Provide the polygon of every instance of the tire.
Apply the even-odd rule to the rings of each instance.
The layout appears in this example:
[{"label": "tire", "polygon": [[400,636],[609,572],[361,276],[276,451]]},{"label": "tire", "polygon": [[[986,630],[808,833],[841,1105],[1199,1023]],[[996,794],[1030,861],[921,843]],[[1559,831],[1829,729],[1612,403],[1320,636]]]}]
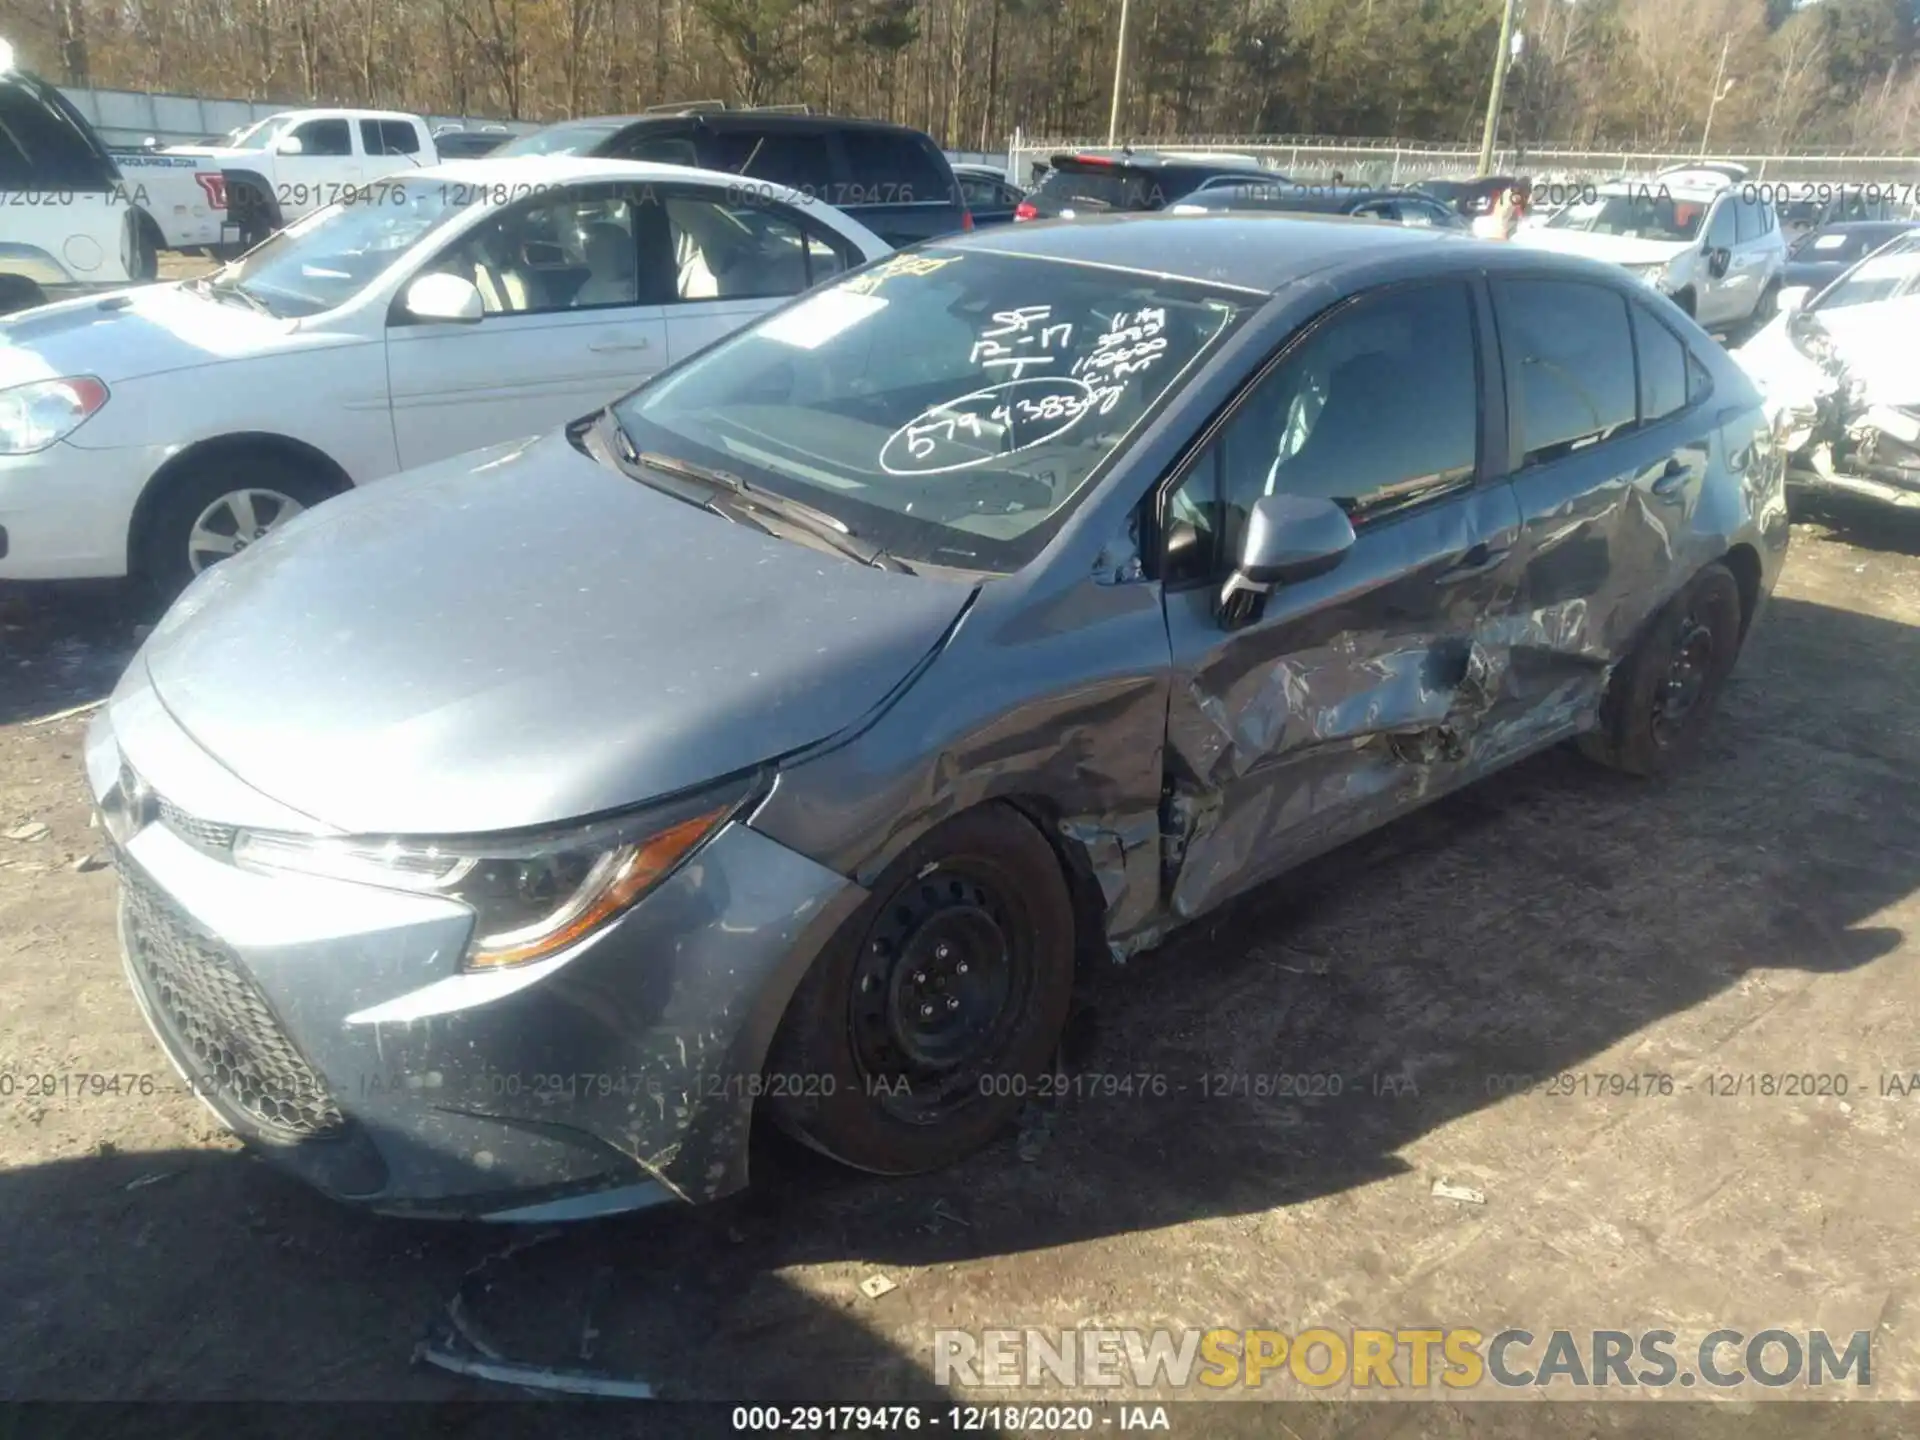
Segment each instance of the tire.
[{"label": "tire", "polygon": [[992,803],[939,824],[890,866],[804,977],[783,1020],[768,1063],[769,1110],[776,1124],[815,1149],[855,1169],[893,1176],[944,1168],[985,1145],[1008,1125],[1054,1062],[1072,996],[1075,943],[1074,910],[1060,862],[1042,833],[1012,807]]},{"label": "tire", "polygon": [[1672,297],[1676,305],[1690,318],[1696,318],[1696,298],[1692,288],[1686,288],[1678,292]]},{"label": "tire", "polygon": [[1648,777],[1668,774],[1693,755],[1742,642],[1743,610],[1738,584],[1724,564],[1706,566],[1654,618],[1626,661],[1616,670],[1602,703],[1599,728],[1581,738],[1581,747],[1591,758],[1628,773]]},{"label": "tire", "polygon": [[1756,333],[1774,319],[1777,313],[1780,287],[1778,280],[1768,282],[1757,302],[1751,318],[1750,331]]},{"label": "tire", "polygon": [[10,314],[48,303],[46,295],[37,283],[20,275],[0,274],[0,315]]},{"label": "tire", "polygon": [[[323,474],[317,466],[300,466],[277,455],[232,451],[168,479],[147,514],[135,543],[137,567],[164,600],[172,600],[198,573],[220,559],[220,549],[196,547],[192,539],[205,518],[206,532],[223,537],[235,532],[250,510],[254,533],[240,537],[236,552],[278,527],[284,521],[346,488],[337,478]],[[249,496],[246,507],[229,504],[225,513],[208,514],[226,497]]]},{"label": "tire", "polygon": [[163,246],[163,237],[154,221],[142,214],[136,217],[131,278],[137,282],[151,282],[158,277],[158,252]]}]

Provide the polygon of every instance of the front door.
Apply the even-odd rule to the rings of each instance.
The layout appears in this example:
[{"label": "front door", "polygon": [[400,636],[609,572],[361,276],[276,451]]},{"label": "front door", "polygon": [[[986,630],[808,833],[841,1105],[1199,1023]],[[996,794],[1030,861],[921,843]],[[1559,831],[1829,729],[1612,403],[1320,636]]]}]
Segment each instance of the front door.
[{"label": "front door", "polygon": [[[1704,252],[1699,272],[1695,318],[1707,329],[1743,317],[1751,305],[1743,309],[1741,299],[1741,273],[1736,267],[1739,259],[1739,235],[1736,211],[1737,198],[1729,191],[1715,203],[1705,225]],[[1720,276],[1713,273],[1715,251],[1726,251],[1727,267]]]},{"label": "front door", "polygon": [[[1371,828],[1475,773],[1477,731],[1498,686],[1504,658],[1481,633],[1512,591],[1507,557],[1517,538],[1517,507],[1496,466],[1504,419],[1490,337],[1490,315],[1478,289],[1461,279],[1381,289],[1344,304],[1318,319],[1241,398],[1161,500],[1162,574],[1174,672],[1168,716],[1167,783],[1173,911],[1189,917],[1317,852]],[[1320,577],[1275,589],[1251,624],[1224,629],[1215,604],[1257,498],[1282,492],[1334,499],[1349,512],[1358,539],[1339,566]]]},{"label": "front door", "polygon": [[406,468],[487,444],[542,432],[611,402],[666,364],[669,350],[666,311],[677,281],[666,211],[645,186],[599,184],[558,188],[490,215],[449,245],[421,271],[453,273],[472,281],[483,295],[484,319],[472,324],[414,322],[397,307],[386,334],[394,433],[400,466]]}]

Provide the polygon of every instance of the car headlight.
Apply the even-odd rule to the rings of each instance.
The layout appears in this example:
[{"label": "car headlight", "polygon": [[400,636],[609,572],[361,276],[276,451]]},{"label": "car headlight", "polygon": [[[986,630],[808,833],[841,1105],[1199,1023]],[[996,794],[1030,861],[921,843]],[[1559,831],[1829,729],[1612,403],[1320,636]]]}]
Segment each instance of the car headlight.
[{"label": "car headlight", "polygon": [[106,403],[110,393],[106,385],[96,377],[84,376],[31,382],[0,391],[0,454],[20,455],[38,452],[67,437]]},{"label": "car headlight", "polygon": [[293,873],[442,896],[469,906],[477,915],[466,967],[490,969],[524,964],[554,955],[597,931],[651,891],[762,790],[754,778],[679,802],[562,831],[443,839],[308,836],[241,830],[232,842],[233,863],[252,871]]},{"label": "car headlight", "polygon": [[1639,279],[1650,286],[1659,288],[1667,275],[1669,267],[1666,262],[1637,265],[1628,267]]}]

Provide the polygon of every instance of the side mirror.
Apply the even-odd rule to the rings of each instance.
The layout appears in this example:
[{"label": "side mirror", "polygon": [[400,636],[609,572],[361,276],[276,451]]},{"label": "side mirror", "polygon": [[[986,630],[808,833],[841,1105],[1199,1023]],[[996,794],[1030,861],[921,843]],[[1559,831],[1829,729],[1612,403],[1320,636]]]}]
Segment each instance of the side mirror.
[{"label": "side mirror", "polygon": [[403,305],[408,314],[419,320],[452,323],[476,323],[484,317],[484,305],[480,293],[472,282],[456,275],[437,273],[422,276],[412,282],[405,293]]},{"label": "side mirror", "polygon": [[275,153],[282,155],[298,155],[302,153],[304,148],[303,143],[298,137],[288,136],[278,141],[274,146]]},{"label": "side mirror", "polygon": [[1707,253],[1708,271],[1713,278],[1723,278],[1729,269],[1731,258],[1731,251],[1725,247],[1709,248]]},{"label": "side mirror", "polygon": [[1783,288],[1776,296],[1776,313],[1783,315],[1791,315],[1802,311],[1812,296],[1811,287],[1803,286]]},{"label": "side mirror", "polygon": [[1261,599],[1278,587],[1314,578],[1337,568],[1355,542],[1355,533],[1346,511],[1331,499],[1274,493],[1258,499],[1249,513],[1236,569],[1223,586],[1218,602],[1219,617],[1227,628],[1236,628],[1257,617]]}]

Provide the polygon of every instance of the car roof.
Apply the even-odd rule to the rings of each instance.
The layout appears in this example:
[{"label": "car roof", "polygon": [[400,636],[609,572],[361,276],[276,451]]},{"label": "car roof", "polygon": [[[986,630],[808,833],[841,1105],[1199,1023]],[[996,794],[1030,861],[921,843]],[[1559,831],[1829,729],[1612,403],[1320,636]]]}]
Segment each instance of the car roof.
[{"label": "car roof", "polygon": [[558,122],[545,128],[598,127],[623,128],[633,125],[682,125],[692,121],[711,128],[789,129],[858,129],[925,134],[912,127],[894,122],[829,114],[798,114],[782,111],[742,109],[738,110],[690,110],[650,114],[603,115]]},{"label": "car roof", "polygon": [[[505,187],[517,198],[526,198],[521,186],[627,181],[660,184],[698,182],[726,186],[739,186],[739,175],[659,162],[570,155],[490,155],[447,161],[397,178],[439,180],[480,188]],[[782,187],[772,185],[767,188],[776,194]]]},{"label": "car roof", "polygon": [[1440,268],[1465,270],[1492,262],[1565,267],[1612,276],[1619,268],[1539,251],[1515,251],[1471,239],[1465,233],[1340,216],[1303,216],[1298,212],[1228,210],[1205,214],[1120,214],[988,228],[929,242],[943,249],[1047,258],[1269,293],[1305,276],[1361,268],[1379,261],[1428,255]]},{"label": "car roof", "polygon": [[1211,169],[1223,172],[1241,172],[1260,173],[1264,170],[1257,161],[1243,156],[1214,156],[1203,154],[1170,154],[1154,151],[1132,151],[1114,155],[1082,151],[1060,151],[1051,156],[1051,161],[1057,168],[1061,163],[1090,165],[1098,167],[1149,169],[1174,167]]},{"label": "car roof", "polygon": [[1820,226],[1810,233],[1815,235],[1840,234],[1844,235],[1860,233],[1869,234],[1882,233],[1890,235],[1912,229],[1920,229],[1920,220],[1874,220],[1835,222]]}]

